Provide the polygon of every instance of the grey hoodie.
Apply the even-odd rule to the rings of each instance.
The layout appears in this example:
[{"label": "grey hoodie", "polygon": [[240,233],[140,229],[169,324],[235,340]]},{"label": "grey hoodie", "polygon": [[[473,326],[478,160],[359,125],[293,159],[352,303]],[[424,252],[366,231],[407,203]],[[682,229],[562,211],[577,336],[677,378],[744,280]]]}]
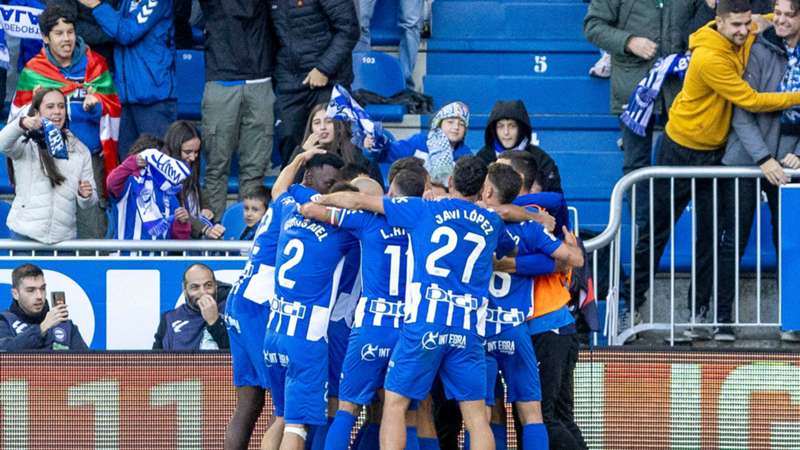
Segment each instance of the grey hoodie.
[{"label": "grey hoodie", "polygon": [[[750,166],[763,163],[771,157],[780,161],[787,153],[794,153],[800,156],[800,136],[780,134],[780,123],[781,111],[766,113],[751,113],[735,106],[732,121],[732,126],[722,163],[731,166]],[[787,51],[782,39],[777,36],[772,28],[758,37],[752,48],[743,78],[758,92],[777,92],[787,65]]]}]

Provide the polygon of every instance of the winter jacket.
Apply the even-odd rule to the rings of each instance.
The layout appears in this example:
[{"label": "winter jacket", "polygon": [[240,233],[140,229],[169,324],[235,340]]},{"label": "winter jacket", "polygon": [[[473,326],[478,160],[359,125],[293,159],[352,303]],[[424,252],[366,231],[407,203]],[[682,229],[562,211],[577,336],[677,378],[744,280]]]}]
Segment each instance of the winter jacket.
[{"label": "winter jacket", "polygon": [[278,39],[274,80],[277,94],[309,90],[302,82],[312,69],[316,68],[329,78],[329,87],[337,83],[348,87],[353,82],[352,59],[351,53],[359,37],[359,26],[353,0],[271,0],[270,18]]},{"label": "winter jacket", "polygon": [[119,11],[104,3],[94,8],[93,14],[102,29],[117,42],[114,52],[116,68],[114,76],[121,103],[146,105],[170,99],[176,99],[175,80],[175,61],[174,30],[172,14],[172,0],[123,0]]},{"label": "winter jacket", "polygon": [[[774,112],[754,114],[736,106],[733,115],[732,126],[723,161],[724,165],[744,165],[748,166],[762,163],[771,157],[780,160],[788,153],[800,154],[800,136],[792,135],[781,135],[780,122],[781,112]],[[759,92],[777,92],[787,65],[788,52],[782,38],[778,37],[772,28],[757,38],[752,48],[745,72],[744,78],[752,88]]]},{"label": "winter jacket", "polygon": [[[496,124],[502,119],[512,119],[516,121],[519,127],[519,140],[514,147],[521,145],[523,139],[530,139],[532,132],[529,116],[524,104],[520,99],[511,101],[497,101],[491,111],[485,132],[484,147],[476,154],[488,164],[496,161],[497,155],[503,151],[498,151],[499,143],[496,136]],[[560,176],[556,163],[544,150],[535,145],[528,143],[524,150],[531,154],[535,159],[539,170],[542,174],[543,191],[550,192],[562,192]]]},{"label": "winter jacket", "polygon": [[81,335],[77,326],[70,319],[48,329],[46,333],[42,335],[40,325],[49,310],[46,302],[44,308],[38,316],[31,316],[25,313],[19,306],[16,301],[12,301],[11,305],[7,311],[0,313],[0,351],[54,350],[87,350],[88,348]]},{"label": "winter jacket", "polygon": [[[182,351],[202,350],[201,345],[208,345],[209,338],[214,341],[219,349],[230,349],[229,338],[224,322],[224,315],[226,300],[232,287],[229,283],[217,281],[216,301],[220,315],[217,321],[211,325],[206,324],[199,309],[191,306],[186,303],[172,310],[167,311],[162,314],[154,339],[152,349],[157,350]],[[174,324],[178,321],[186,322],[182,324]]]},{"label": "winter jacket", "polygon": [[[683,53],[687,50],[688,29],[698,15],[704,15],[706,9],[710,10],[704,0],[675,0],[665,1],[663,7],[659,8],[656,1],[626,0],[592,0],[584,21],[584,34],[588,40],[611,55],[611,111],[615,114],[621,114],[636,85],[648,72],[658,58],[675,53]],[[632,37],[645,37],[658,44],[656,56],[650,60],[644,60],[626,50],[627,41]],[[662,102],[667,101],[664,110],[668,109],[681,87],[680,77],[670,77],[665,80],[655,104],[655,112],[662,111]]]},{"label": "winter jacket", "polygon": [[726,38],[716,30],[716,26],[710,22],[689,37],[689,48],[693,53],[685,78],[683,88],[676,98],[669,112],[669,119],[666,126],[666,133],[677,144],[687,148],[701,151],[718,149],[724,146],[728,137],[734,105],[752,112],[768,112],[782,110],[800,103],[800,92],[778,93],[758,93],[742,78],[756,35],[751,32],[742,46],[736,47]]},{"label": "winter jacket", "polygon": [[269,3],[257,0],[200,0],[205,22],[205,81],[214,81],[254,80],[271,77],[274,66],[274,39],[270,29],[269,18]]},{"label": "winter jacket", "polygon": [[[385,149],[380,155],[378,161],[383,162],[392,163],[397,160],[406,157],[413,156],[426,161],[429,157],[429,151],[427,143],[428,137],[428,132],[426,131],[412,136],[408,139],[393,141],[395,140],[388,141]],[[472,150],[462,141],[453,151],[453,159],[457,160],[462,157],[472,155]]]},{"label": "winter jacket", "polygon": [[[50,244],[76,238],[77,225],[76,221],[77,207],[85,209],[95,205],[98,200],[92,167],[91,156],[87,148],[72,133],[67,130],[68,159],[55,159],[56,166],[66,179],[61,185],[52,188],[50,180],[43,172],[37,144],[26,138],[18,120],[14,120],[0,131],[0,149],[13,163],[15,182],[15,197],[6,223],[12,231],[43,243]],[[83,199],[77,194],[80,180],[89,181],[93,188],[92,196]]]}]

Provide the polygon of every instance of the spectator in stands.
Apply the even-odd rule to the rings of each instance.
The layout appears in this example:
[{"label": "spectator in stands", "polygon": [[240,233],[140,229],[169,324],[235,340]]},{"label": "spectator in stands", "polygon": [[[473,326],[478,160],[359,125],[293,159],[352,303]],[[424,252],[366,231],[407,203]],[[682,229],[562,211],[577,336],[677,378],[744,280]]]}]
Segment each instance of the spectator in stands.
[{"label": "spectator in stands", "polygon": [[306,3],[275,2],[269,15],[277,37],[276,67],[274,74],[278,131],[281,140],[280,149],[284,165],[288,164],[291,155],[302,142],[304,119],[310,116],[315,105],[328,103],[333,85],[340,84],[348,89],[353,80],[352,61],[352,51],[358,39],[359,29],[353,0],[320,0]]},{"label": "spectator in stands", "polygon": [[107,176],[107,186],[110,197],[114,201],[112,218],[113,238],[122,240],[159,239],[175,239],[180,233],[180,223],[175,216],[180,204],[176,191],[183,180],[177,180],[164,189],[155,187],[148,170],[152,171],[153,161],[163,155],[167,164],[173,167],[175,172],[188,170],[183,163],[177,164],[177,160],[161,153],[165,143],[156,137],[148,134],[143,134],[132,144],[128,157]]},{"label": "spectator in stands", "polygon": [[500,153],[509,150],[521,150],[533,154],[540,171],[544,174],[542,190],[550,192],[562,192],[560,174],[554,160],[542,149],[530,142],[532,135],[532,128],[527,110],[522,100],[514,100],[510,101],[497,101],[491,111],[485,133],[485,146],[476,154],[488,164],[495,161]]},{"label": "spectator in stands", "polygon": [[466,104],[459,102],[453,102],[440,109],[432,119],[429,131],[420,133],[404,140],[392,141],[386,136],[386,145],[379,148],[375,146],[375,140],[369,136],[365,139],[364,148],[374,151],[376,160],[387,162],[393,162],[403,157],[414,156],[422,160],[433,181],[443,185],[447,185],[447,179],[452,173],[455,161],[464,156],[472,156],[472,151],[465,143],[465,137],[469,122],[469,110]]},{"label": "spectator in stands", "polygon": [[239,237],[239,240],[253,240],[258,226],[267,210],[269,202],[269,196],[265,187],[262,185],[252,188],[243,194],[243,219],[245,224],[245,228]]},{"label": "spectator in stands", "polygon": [[[687,30],[696,15],[703,15],[702,11],[710,7],[713,15],[716,0],[676,0],[665,2],[632,2],[623,6],[621,0],[592,0],[584,21],[584,34],[589,41],[609,54],[611,58],[610,102],[612,115],[620,115],[627,108],[629,99],[640,81],[646,77],[657,61],[672,54],[684,54],[687,49]],[[651,165],[654,125],[665,123],[667,114],[672,103],[682,86],[682,77],[667,73],[654,100],[653,113],[645,123],[637,124],[643,127],[639,135],[621,121],[623,158],[623,174]],[[646,233],[649,214],[649,183],[642,182],[636,185],[636,223],[639,233]]]},{"label": "spectator in stands", "polygon": [[[10,120],[16,120],[33,97],[33,92],[40,86],[52,84],[59,87],[68,96],[67,109],[70,131],[90,150],[94,175],[94,181],[99,190],[98,203],[91,207],[78,210],[77,223],[77,237],[83,239],[98,239],[105,236],[107,225],[105,210],[104,184],[106,169],[110,169],[117,165],[116,142],[111,136],[114,127],[107,122],[118,119],[119,101],[109,75],[106,63],[102,56],[92,51],[75,32],[76,17],[74,13],[60,4],[53,4],[45,9],[39,17],[39,25],[44,41],[44,49],[28,63],[20,76],[13,102]],[[101,140],[104,131],[109,136]],[[112,112],[118,115],[114,118],[110,117]]]},{"label": "spectator in stands", "polygon": [[0,150],[12,161],[11,182],[15,187],[15,196],[7,221],[13,239],[32,240],[50,244],[75,238],[77,234],[77,208],[85,209],[95,206],[98,200],[95,186],[90,153],[68,128],[65,96],[58,89],[41,87],[33,97],[30,107],[17,119],[6,125],[0,132]]},{"label": "spectator in stands", "polygon": [[[790,181],[783,168],[800,169],[800,122],[796,121],[798,107],[781,112],[755,114],[736,106],[733,114],[732,127],[723,158],[721,163],[731,166],[749,166],[758,165],[764,173],[767,182],[762,181],[758,193],[756,179],[746,178],[738,179],[738,224],[736,220],[736,182],[732,179],[720,179],[720,204],[725,206],[721,211],[719,227],[719,304],[729,308],[733,304],[735,292],[735,268],[743,255],[748,242],[756,208],[760,206],[761,191],[766,194],[771,214],[773,246],[778,249],[779,210],[778,201],[778,187]],[[800,85],[793,82],[800,73],[800,64],[794,52],[800,41],[800,0],[776,0],[774,7],[774,26],[758,36],[751,50],[744,77],[751,87],[759,92],[779,92],[800,90]],[[789,341],[800,342],[800,334],[792,331],[781,332],[781,339]],[[737,224],[739,228],[738,256],[735,241]]]},{"label": "spectator in stands", "polygon": [[223,317],[225,300],[232,286],[225,283],[217,283],[213,272],[207,265],[197,263],[187,268],[183,275],[183,290],[185,303],[162,314],[153,345],[153,350],[184,351],[229,349],[229,340]]},{"label": "spectator in stands", "polygon": [[[689,43],[692,56],[682,89],[671,106],[657,164],[669,166],[720,166],[728,136],[734,106],[753,112],[767,112],[783,110],[800,104],[800,92],[758,93],[742,79],[747,57],[755,40],[755,25],[752,20],[749,0],[720,0],[717,5],[715,22],[701,28],[690,36]],[[688,302],[693,314],[692,323],[703,323],[715,313],[707,311],[712,294],[714,264],[713,259],[715,240],[713,233],[713,183],[711,179],[697,179],[694,189],[690,179],[676,179],[674,183],[674,205],[670,198],[671,187],[669,179],[657,179],[654,185],[653,230],[653,261],[658,265],[670,233],[670,210],[674,209],[676,221],[689,201],[693,200],[696,219],[696,284],[693,289],[689,289]],[[651,254],[649,233],[640,233],[635,252],[635,284],[633,294],[637,308],[644,303],[649,284]],[[719,302],[717,314],[718,323],[731,323],[731,307]],[[715,330],[715,340],[729,340],[735,339],[731,327],[724,325]],[[635,314],[628,319],[620,322],[623,328],[636,322]],[[691,338],[697,335],[697,330],[687,330],[687,337]],[[733,205],[722,205],[723,210]],[[696,293],[696,304],[691,300]],[[621,309],[624,318],[627,311]]]},{"label": "spectator in stands", "polygon": [[[322,103],[315,105],[308,117],[304,133],[302,146],[297,146],[288,161],[293,161],[297,156],[305,151],[317,149],[338,155],[346,164],[354,164],[368,167],[369,175],[383,186],[383,177],[377,164],[366,159],[359,148],[351,142],[351,133],[349,123],[333,119],[327,116],[326,112],[327,104]],[[297,182],[301,181],[305,171],[301,170],[297,176]]]},{"label": "spectator in stands", "polygon": [[214,214],[209,209],[201,209],[202,199],[199,180],[200,168],[200,154],[201,142],[199,134],[192,123],[184,120],[180,120],[171,124],[164,137],[164,144],[163,151],[169,156],[186,164],[192,173],[184,180],[178,197],[180,205],[175,211],[176,222],[173,227],[173,238],[178,239],[202,238],[221,239],[225,229],[222,225],[213,223]]},{"label": "spectator in stands", "polygon": [[46,285],[43,272],[39,267],[31,264],[24,264],[12,270],[11,279],[12,286],[11,291],[13,300],[8,310],[0,313],[0,351],[43,350],[86,350],[87,346],[77,327],[69,318],[68,308],[66,302],[49,308],[46,299]]},{"label": "spectator in stands", "polygon": [[[399,7],[398,25],[402,31],[399,48],[399,56],[401,68],[407,89],[415,90],[415,83],[413,77],[420,41],[423,24],[423,0],[400,0]],[[371,48],[370,25],[377,0],[357,0],[358,5],[360,36],[354,51],[359,52],[368,52]]]},{"label": "spectator in stands", "polygon": [[175,80],[175,65],[174,28],[172,19],[173,5],[172,0],[123,0],[118,10],[100,0],[79,0],[81,4],[90,9],[103,31],[113,38],[116,43],[114,50],[116,69],[114,76],[122,107],[119,135],[119,146],[125,151],[143,132],[162,137],[168,126],[177,119],[177,108]]},{"label": "spectator in stands", "polygon": [[217,220],[221,218],[225,208],[231,159],[238,148],[238,162],[239,195],[263,183],[265,172],[270,166],[270,157],[273,146],[274,105],[275,99],[270,81],[273,74],[275,53],[273,36],[269,21],[270,2],[255,0],[201,0],[200,4],[205,18],[205,85],[202,104],[202,127],[205,137],[205,153],[207,160],[204,207],[210,208]]}]

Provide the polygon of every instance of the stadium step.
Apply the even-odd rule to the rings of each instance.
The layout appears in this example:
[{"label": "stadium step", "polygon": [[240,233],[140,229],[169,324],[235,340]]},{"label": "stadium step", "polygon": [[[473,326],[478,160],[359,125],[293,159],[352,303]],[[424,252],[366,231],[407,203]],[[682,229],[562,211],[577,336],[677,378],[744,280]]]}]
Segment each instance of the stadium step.
[{"label": "stadium step", "polygon": [[568,53],[562,52],[529,50],[517,52],[500,52],[433,51],[429,51],[427,57],[427,75],[448,75],[456,72],[462,75],[519,76],[542,77],[584,77],[588,75],[588,70],[598,59],[597,51]]}]

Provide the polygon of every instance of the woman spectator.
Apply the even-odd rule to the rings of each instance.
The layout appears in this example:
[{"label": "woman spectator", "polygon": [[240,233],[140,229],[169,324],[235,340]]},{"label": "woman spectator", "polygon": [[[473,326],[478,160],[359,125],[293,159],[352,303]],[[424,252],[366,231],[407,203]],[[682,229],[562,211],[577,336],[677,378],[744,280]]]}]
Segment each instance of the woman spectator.
[{"label": "woman spectator", "polygon": [[200,185],[200,156],[201,140],[196,129],[189,121],[179,120],[170,125],[164,137],[164,153],[175,159],[183,161],[190,169],[191,173],[183,182],[183,187],[178,195],[180,206],[175,212],[176,223],[174,229],[174,239],[188,239],[205,237],[211,239],[220,239],[226,229],[220,225],[212,223],[214,216],[210,209],[201,209],[202,201]]},{"label": "woman spectator", "polygon": [[77,238],[77,207],[84,209],[94,206],[98,201],[89,150],[69,131],[65,96],[57,89],[48,88],[37,91],[27,112],[4,127],[0,133],[0,149],[12,162],[11,181],[15,188],[15,196],[7,221],[14,239],[39,241],[48,244]]},{"label": "woman spectator", "polygon": [[[291,156],[290,161],[302,152],[313,149],[321,149],[339,156],[345,163],[369,167],[369,177],[377,181],[383,186],[383,177],[377,164],[365,158],[360,149],[351,142],[352,137],[348,123],[330,118],[326,113],[327,104],[321,103],[312,108],[306,126],[302,146],[297,146]],[[302,178],[304,171],[300,170],[297,176],[298,184]]]}]

